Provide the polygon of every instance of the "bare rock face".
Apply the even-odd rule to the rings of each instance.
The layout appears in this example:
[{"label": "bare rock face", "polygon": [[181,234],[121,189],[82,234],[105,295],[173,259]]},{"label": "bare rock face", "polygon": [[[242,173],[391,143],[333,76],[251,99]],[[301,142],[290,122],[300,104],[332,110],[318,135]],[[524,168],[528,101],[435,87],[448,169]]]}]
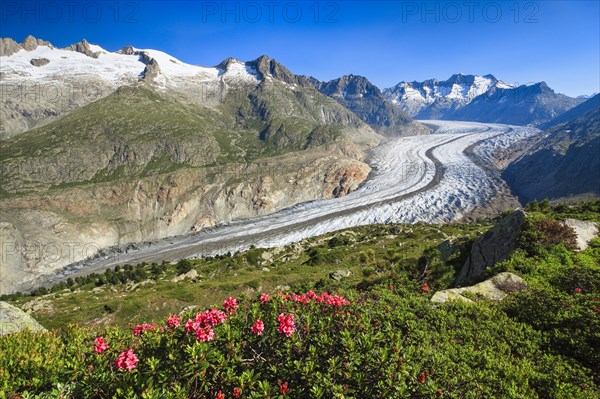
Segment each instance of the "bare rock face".
[{"label": "bare rock face", "polygon": [[432,302],[442,303],[451,300],[459,300],[465,302],[473,302],[468,297],[470,294],[494,301],[499,301],[505,298],[509,293],[526,290],[528,287],[522,278],[512,273],[507,272],[503,272],[489,279],[475,285],[468,287],[448,289],[436,292],[431,299]]},{"label": "bare rock face", "polygon": [[10,38],[4,38],[0,39],[0,56],[11,56],[11,55],[16,53],[22,49],[22,48],[17,42]]},{"label": "bare rock face", "polygon": [[326,181],[330,182],[331,194],[332,197],[340,197],[348,194],[348,193],[357,189],[359,184],[366,179],[370,170],[365,164],[359,164],[357,165],[341,165],[333,170],[329,171],[325,176]]},{"label": "bare rock face", "polygon": [[50,62],[51,61],[46,58],[38,58],[34,59],[31,59],[30,61],[31,65],[38,67],[40,67],[49,64]]},{"label": "bare rock face", "polygon": [[161,71],[160,67],[157,61],[153,58],[149,58],[149,59],[143,72],[144,80],[148,80],[151,81],[158,77],[160,75]]},{"label": "bare rock face", "polygon": [[38,322],[29,315],[21,310],[5,302],[0,301],[0,336],[19,332],[25,330],[30,330],[36,332],[43,332],[47,330],[38,323]]},{"label": "bare rock face", "polygon": [[583,250],[587,248],[590,241],[594,238],[598,236],[598,228],[595,222],[582,221],[574,219],[566,219],[565,224],[570,227],[574,230],[577,236],[577,245],[579,250]]},{"label": "bare rock face", "polygon": [[134,48],[130,45],[127,45],[122,49],[117,52],[117,53],[127,55],[133,55],[135,52]]},{"label": "bare rock face", "polygon": [[516,239],[520,231],[521,226],[525,219],[526,213],[522,210],[517,210],[504,218],[497,224],[480,237],[473,243],[470,254],[461,270],[459,272],[454,283],[455,286],[466,284],[481,278],[486,268],[504,260],[513,252],[516,247]]},{"label": "bare rock face", "polygon": [[27,51],[31,51],[35,49],[39,46],[49,46],[49,47],[53,48],[52,44],[50,42],[42,40],[43,39],[38,39],[31,35],[28,35],[25,39],[21,44],[21,47]]},{"label": "bare rock face", "polygon": [[245,165],[234,164],[207,169],[181,169],[168,175],[151,176],[134,182],[116,182],[85,187],[75,187],[49,195],[45,193],[3,200],[0,210],[0,239],[8,249],[0,264],[0,274],[11,278],[0,280],[0,293],[28,290],[26,283],[54,273],[63,267],[101,254],[102,249],[138,242],[191,233],[225,222],[272,213],[298,203],[318,199],[331,198],[334,194],[343,195],[369,174],[370,166],[358,160],[332,156],[330,151],[288,154],[271,166],[268,161]]},{"label": "bare rock face", "polygon": [[71,45],[65,48],[65,50],[75,51],[86,55],[93,58],[98,58],[99,54],[100,53],[94,53],[91,49],[87,40],[83,39],[82,41]]}]

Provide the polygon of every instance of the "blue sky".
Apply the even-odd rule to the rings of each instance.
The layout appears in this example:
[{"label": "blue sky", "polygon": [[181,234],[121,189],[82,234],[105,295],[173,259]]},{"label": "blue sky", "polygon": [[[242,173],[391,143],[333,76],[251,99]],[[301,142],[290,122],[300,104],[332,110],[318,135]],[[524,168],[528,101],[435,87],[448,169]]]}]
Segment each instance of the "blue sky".
[{"label": "blue sky", "polygon": [[163,50],[188,63],[213,65],[230,56],[248,61],[265,53],[279,61],[295,73],[311,75],[324,81],[351,73],[365,76],[382,89],[403,80],[445,79],[454,73],[493,74],[506,82],[523,84],[544,80],[555,90],[571,95],[588,94],[600,91],[600,1],[461,1],[451,2],[394,1],[382,2],[340,1],[287,1],[283,0],[238,2],[206,1],[24,1],[2,0],[0,4],[0,36],[21,41],[29,33],[63,47],[85,38],[113,52],[129,43],[139,48],[153,48]]}]

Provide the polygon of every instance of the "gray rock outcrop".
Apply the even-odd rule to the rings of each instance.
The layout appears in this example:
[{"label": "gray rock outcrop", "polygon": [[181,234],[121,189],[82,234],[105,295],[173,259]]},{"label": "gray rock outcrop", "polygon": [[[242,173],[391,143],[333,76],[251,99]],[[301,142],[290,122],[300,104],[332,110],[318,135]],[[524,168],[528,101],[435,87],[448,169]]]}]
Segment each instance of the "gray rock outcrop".
[{"label": "gray rock outcrop", "polygon": [[522,210],[517,210],[504,218],[473,243],[470,254],[457,276],[454,283],[455,286],[467,284],[481,278],[486,268],[504,260],[513,252],[516,247],[516,239],[520,231],[521,226],[525,219],[526,213]]},{"label": "gray rock outcrop", "polygon": [[340,269],[330,273],[329,277],[334,280],[337,281],[341,281],[342,279],[350,277],[352,274],[351,270],[345,269]]},{"label": "gray rock outcrop", "polygon": [[46,65],[50,63],[50,60],[46,58],[36,58],[30,60],[30,64],[34,66],[39,67]]},{"label": "gray rock outcrop", "polygon": [[48,46],[52,48],[54,48],[50,42],[42,40],[43,39],[38,39],[31,35],[28,35],[25,39],[21,44],[21,47],[27,51],[31,51],[35,49],[39,46]]},{"label": "gray rock outcrop", "polygon": [[11,56],[11,55],[16,53],[22,49],[22,48],[17,42],[10,38],[4,38],[0,39],[0,56]]},{"label": "gray rock outcrop", "polygon": [[92,51],[87,40],[83,39],[83,40],[77,43],[71,45],[65,48],[65,50],[75,51],[86,55],[93,58],[98,58],[98,57],[100,53]]},{"label": "gray rock outcrop", "polygon": [[200,276],[196,270],[197,269],[193,269],[185,273],[181,274],[172,278],[171,281],[174,282],[178,282],[187,279],[194,281],[198,279]]},{"label": "gray rock outcrop", "polygon": [[458,300],[466,302],[473,302],[467,297],[471,295],[479,296],[486,299],[494,301],[499,301],[505,298],[509,293],[526,290],[528,287],[522,278],[512,273],[507,272],[503,272],[489,279],[475,285],[468,287],[448,289],[436,292],[431,299],[432,302],[442,303],[451,300]]},{"label": "gray rock outcrop", "polygon": [[42,326],[32,317],[20,309],[5,302],[0,301],[0,336],[19,332],[25,330],[30,330],[36,332],[43,332],[47,330]]},{"label": "gray rock outcrop", "polygon": [[157,77],[158,77],[161,72],[160,66],[159,65],[157,61],[153,58],[149,58],[149,59],[143,72],[143,79],[152,81],[153,80]]},{"label": "gray rock outcrop", "polygon": [[587,248],[590,241],[594,238],[598,236],[598,228],[595,222],[584,221],[573,219],[567,219],[563,222],[568,226],[571,227],[575,232],[577,236],[577,245],[579,250],[583,250]]}]

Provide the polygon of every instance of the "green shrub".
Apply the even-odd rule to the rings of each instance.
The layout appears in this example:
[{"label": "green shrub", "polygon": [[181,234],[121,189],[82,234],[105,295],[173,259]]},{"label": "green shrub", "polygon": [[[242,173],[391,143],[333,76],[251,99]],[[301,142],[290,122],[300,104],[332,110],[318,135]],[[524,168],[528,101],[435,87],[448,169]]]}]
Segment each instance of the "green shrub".
[{"label": "green shrub", "polygon": [[176,265],[176,270],[178,275],[180,275],[189,272],[192,268],[192,262],[188,259],[183,259],[179,261],[178,261]]}]

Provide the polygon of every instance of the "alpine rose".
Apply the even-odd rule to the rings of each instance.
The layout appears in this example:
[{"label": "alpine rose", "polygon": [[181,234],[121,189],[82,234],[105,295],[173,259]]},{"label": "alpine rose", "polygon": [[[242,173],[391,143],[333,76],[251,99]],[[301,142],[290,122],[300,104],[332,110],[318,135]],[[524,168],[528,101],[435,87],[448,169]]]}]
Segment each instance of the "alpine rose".
[{"label": "alpine rose", "polygon": [[251,330],[254,334],[258,335],[262,335],[262,334],[264,330],[264,323],[259,319],[258,319],[251,328]]},{"label": "alpine rose", "polygon": [[238,307],[238,304],[236,299],[232,297],[230,297],[225,300],[223,305],[226,312],[230,314],[233,314]]},{"label": "alpine rose", "polygon": [[284,383],[280,385],[280,391],[282,395],[286,395],[289,391],[288,385],[287,382],[284,382]]},{"label": "alpine rose", "polygon": [[121,370],[126,370],[130,371],[136,368],[136,365],[139,361],[137,357],[134,353],[130,348],[129,350],[125,351],[120,354],[115,362],[115,367]]},{"label": "alpine rose", "polygon": [[103,337],[99,337],[94,339],[95,345],[96,343],[94,350],[96,353],[100,354],[102,353],[109,348],[109,345],[105,342]]},{"label": "alpine rose", "polygon": [[195,333],[196,339],[200,341],[205,342],[211,341],[214,337],[214,332],[210,326],[207,327],[198,329]]},{"label": "alpine rose", "polygon": [[139,336],[142,332],[147,331],[155,331],[156,327],[156,324],[149,324],[145,323],[141,325],[137,325],[133,330],[134,330],[134,336]]},{"label": "alpine rose", "polygon": [[172,315],[168,317],[167,322],[167,326],[170,327],[174,328],[179,327],[181,323],[181,318],[176,315]]},{"label": "alpine rose", "polygon": [[283,313],[281,313],[278,317],[278,322],[280,323],[278,327],[278,331],[282,333],[288,337],[290,337],[295,330],[294,319],[294,315],[292,314],[287,315],[287,316]]}]

